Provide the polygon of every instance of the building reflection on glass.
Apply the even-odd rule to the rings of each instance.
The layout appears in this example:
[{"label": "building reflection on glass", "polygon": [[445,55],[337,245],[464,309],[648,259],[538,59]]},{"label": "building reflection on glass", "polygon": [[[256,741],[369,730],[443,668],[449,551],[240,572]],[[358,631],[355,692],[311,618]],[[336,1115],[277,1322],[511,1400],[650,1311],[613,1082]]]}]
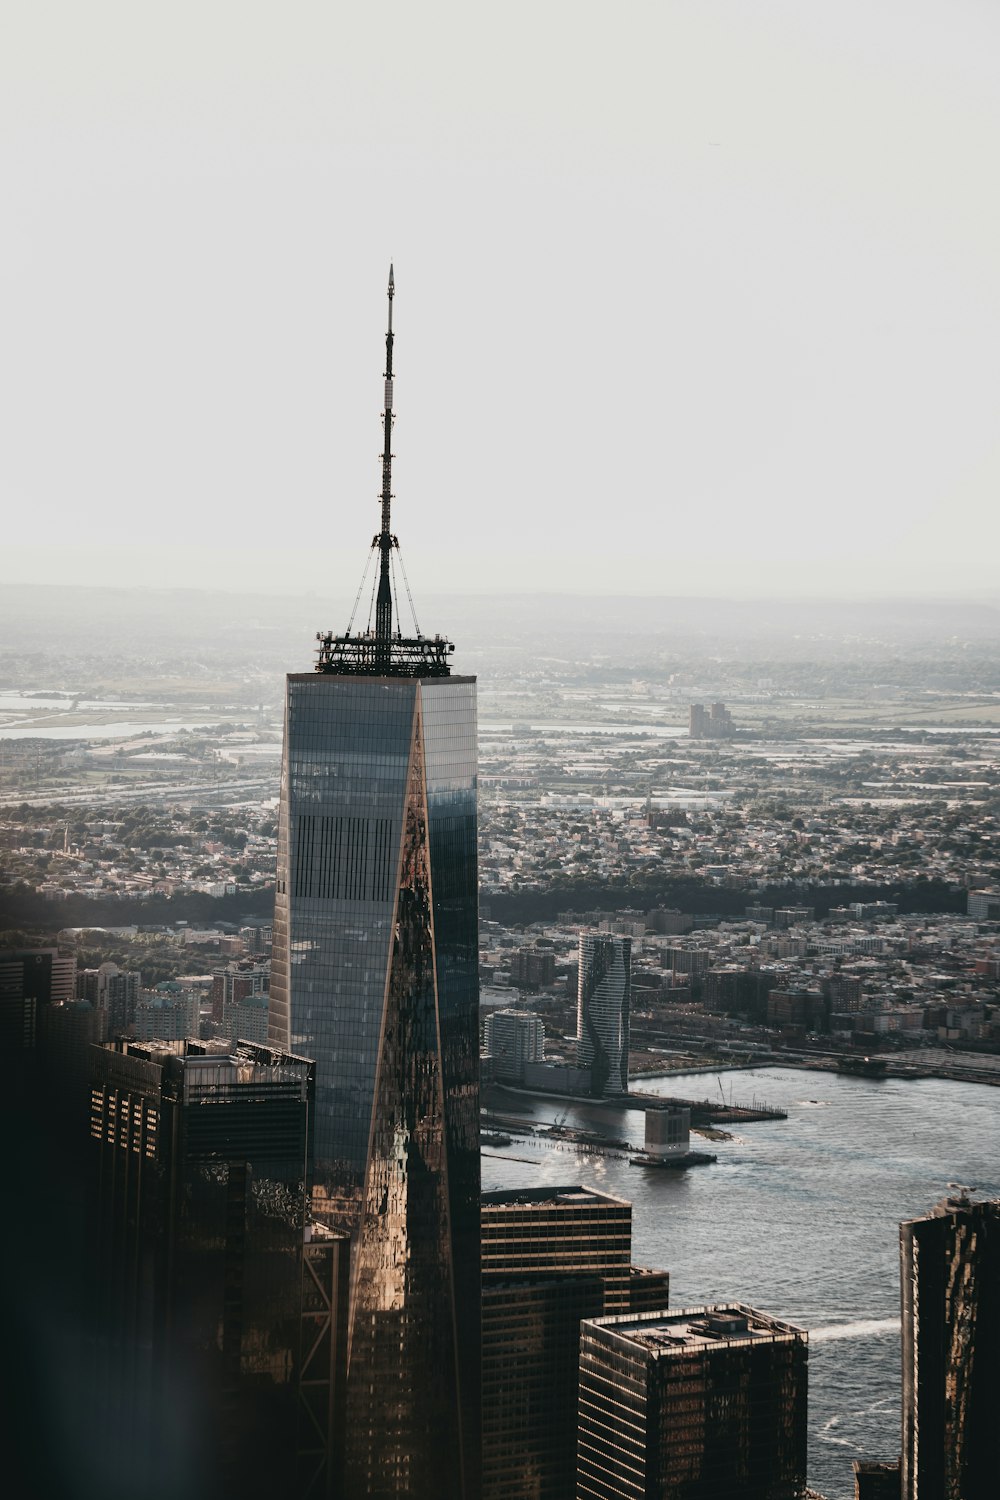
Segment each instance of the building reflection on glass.
[{"label": "building reflection on glass", "polygon": [[[465,1495],[478,1484],[479,1288],[478,1028],[475,685],[473,679],[414,680],[295,674],[288,681],[271,996],[271,1037],[317,1060],[315,1212],[355,1238],[347,1458],[356,1493]],[[426,1438],[443,1423],[464,1440],[442,1450]]]}]

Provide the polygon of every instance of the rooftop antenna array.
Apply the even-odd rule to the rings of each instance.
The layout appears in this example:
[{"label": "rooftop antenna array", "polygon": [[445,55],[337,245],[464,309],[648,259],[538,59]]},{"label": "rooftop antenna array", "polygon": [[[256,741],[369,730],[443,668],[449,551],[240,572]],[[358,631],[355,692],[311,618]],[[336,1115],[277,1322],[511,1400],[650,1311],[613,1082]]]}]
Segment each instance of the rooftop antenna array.
[{"label": "rooftop antenna array", "polygon": [[[420,633],[397,536],[391,530],[391,486],[393,406],[393,327],[394,271],[390,264],[388,287],[388,317],[384,387],[382,474],[380,531],[374,537],[345,635],[319,632],[316,671],[327,674],[387,677],[427,677],[451,675],[447,658],[454,650],[453,644],[439,635],[427,638]],[[354,620],[371,563],[377,554],[379,567],[374,577],[366,631],[352,633]],[[412,617],[414,634],[403,638],[395,582],[394,555],[398,557]]]}]

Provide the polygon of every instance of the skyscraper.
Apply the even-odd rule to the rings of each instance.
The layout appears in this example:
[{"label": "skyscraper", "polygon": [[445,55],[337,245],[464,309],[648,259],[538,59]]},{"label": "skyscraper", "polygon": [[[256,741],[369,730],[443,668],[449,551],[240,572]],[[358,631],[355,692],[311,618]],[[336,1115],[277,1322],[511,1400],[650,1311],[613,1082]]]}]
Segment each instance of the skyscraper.
[{"label": "skyscraper", "polygon": [[394,583],[399,551],[390,518],[394,283],[390,269],[383,433],[381,527],[371,546],[377,566],[367,629],[321,635],[316,670],[287,677],[270,1002],[271,1045],[293,1047],[316,1060],[316,1209],[355,1240],[349,1318],[347,1489],[348,1495],[463,1497],[478,1496],[480,1438],[478,1005],[475,678],[450,675],[452,645],[440,636],[403,635],[394,614]]},{"label": "skyscraper", "polygon": [[631,938],[581,932],[579,940],[577,1056],[578,1066],[591,1069],[591,1093],[596,1096],[627,1093],[630,1037]]},{"label": "skyscraper", "polygon": [[326,1453],[317,1454],[310,1423],[300,1422],[302,1365],[309,1363],[312,1382],[319,1378],[303,1336],[304,1235],[314,1067],[307,1059],[241,1043],[229,1050],[223,1043],[125,1041],[94,1047],[90,1131],[94,1155],[92,1302],[95,1315],[91,1392],[101,1441],[96,1445],[96,1476],[82,1475],[81,1493],[101,1493],[104,1482],[150,1496],[243,1496],[302,1493],[295,1482],[297,1447],[302,1426],[310,1426],[306,1449],[308,1474],[315,1475]]},{"label": "skyscraper", "polygon": [[582,1319],[651,1306],[666,1309],[669,1293],[668,1273],[631,1267],[631,1203],[588,1187],[572,1186],[501,1191],[482,1195],[483,1270],[483,1500],[571,1500],[574,1495],[580,1326]]},{"label": "skyscraper", "polygon": [[77,996],[87,1000],[106,1015],[105,1033],[111,1037],[124,1034],[134,1021],[136,1007],[139,1001],[142,981],[140,972],[121,970],[116,963],[105,962],[96,969],[85,969],[77,975]]},{"label": "skyscraper", "polygon": [[986,1500],[996,1494],[1000,1460],[1000,1279],[1000,1201],[974,1202],[961,1190],[920,1219],[900,1224],[903,1380],[901,1491],[903,1500]]},{"label": "skyscraper", "polygon": [[0,1040],[5,1047],[28,1051],[35,1048],[39,1009],[47,1005],[72,1000],[75,995],[76,957],[63,957],[57,949],[34,949],[30,950],[10,950],[0,954]]},{"label": "skyscraper", "polygon": [[581,1325],[577,1500],[643,1500],[654,1495],[661,1500],[800,1500],[806,1472],[807,1337],[802,1331],[740,1304],[592,1319]]}]

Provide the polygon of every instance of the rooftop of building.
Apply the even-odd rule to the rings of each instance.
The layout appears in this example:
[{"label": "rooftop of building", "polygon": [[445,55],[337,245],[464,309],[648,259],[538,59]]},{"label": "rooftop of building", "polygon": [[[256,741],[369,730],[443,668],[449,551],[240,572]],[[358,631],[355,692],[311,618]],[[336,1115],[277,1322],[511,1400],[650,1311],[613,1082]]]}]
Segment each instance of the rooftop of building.
[{"label": "rooftop of building", "polygon": [[494,1191],[481,1194],[482,1207],[502,1207],[522,1205],[536,1207],[548,1205],[559,1206],[582,1206],[604,1204],[631,1209],[631,1204],[628,1200],[584,1186],[575,1184],[566,1186],[552,1186],[540,1188],[522,1188]]},{"label": "rooftop of building", "polygon": [[908,1221],[903,1221],[901,1228],[907,1228],[924,1223],[929,1220],[978,1212],[980,1216],[1000,1215],[1000,1199],[974,1201],[969,1195],[976,1191],[974,1187],[949,1182],[949,1193],[924,1214]]},{"label": "rooftop of building", "polygon": [[182,1079],[185,1098],[201,1095],[220,1094],[233,1088],[264,1082],[294,1084],[304,1087],[314,1066],[310,1059],[242,1039],[235,1040],[155,1039],[139,1041],[127,1038],[118,1038],[103,1045],[100,1050],[154,1065],[163,1070],[163,1076]]},{"label": "rooftop of building", "polygon": [[730,1303],[635,1315],[631,1314],[589,1320],[598,1327],[605,1328],[656,1357],[687,1350],[706,1350],[738,1344],[807,1338],[805,1331],[754,1309],[744,1304]]}]

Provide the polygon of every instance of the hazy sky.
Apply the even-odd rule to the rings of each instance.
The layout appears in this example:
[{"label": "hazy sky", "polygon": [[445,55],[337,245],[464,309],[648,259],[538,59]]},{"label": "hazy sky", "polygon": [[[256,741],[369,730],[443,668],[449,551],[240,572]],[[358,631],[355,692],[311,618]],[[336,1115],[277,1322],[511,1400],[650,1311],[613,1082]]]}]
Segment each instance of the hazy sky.
[{"label": "hazy sky", "polygon": [[338,4],[7,0],[0,23],[0,359],[4,437],[0,447],[0,579],[354,593],[377,522],[386,268],[396,265],[395,525],[414,593],[504,588],[647,593],[960,591],[997,588],[1000,370],[1000,9],[994,0],[707,0]]}]

